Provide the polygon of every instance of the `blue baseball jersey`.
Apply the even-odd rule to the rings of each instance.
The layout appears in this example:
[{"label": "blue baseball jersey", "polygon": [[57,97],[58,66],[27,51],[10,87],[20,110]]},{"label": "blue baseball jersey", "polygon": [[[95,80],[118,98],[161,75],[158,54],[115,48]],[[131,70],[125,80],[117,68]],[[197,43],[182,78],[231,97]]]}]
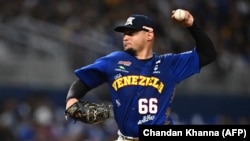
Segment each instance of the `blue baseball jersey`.
[{"label": "blue baseball jersey", "polygon": [[199,61],[196,49],[194,48],[193,50],[177,54],[172,54],[172,53],[160,55],[154,54],[152,59],[145,62],[137,59],[124,51],[116,51],[98,59],[94,63],[75,70],[75,74],[90,87],[94,88],[106,82],[109,84],[114,113],[114,117],[117,123],[119,129],[123,135],[127,136],[138,137],[139,133],[139,124],[156,125],[169,124],[170,119],[171,103],[173,99],[176,85],[193,74],[200,72]]}]

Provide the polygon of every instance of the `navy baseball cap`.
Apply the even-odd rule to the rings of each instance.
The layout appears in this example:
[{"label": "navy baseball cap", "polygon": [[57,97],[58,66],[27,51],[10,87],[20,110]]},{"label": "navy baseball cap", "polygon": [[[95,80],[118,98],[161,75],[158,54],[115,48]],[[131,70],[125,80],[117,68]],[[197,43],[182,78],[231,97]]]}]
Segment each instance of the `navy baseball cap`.
[{"label": "navy baseball cap", "polygon": [[153,29],[154,32],[156,26],[155,25],[154,21],[149,17],[144,15],[136,14],[132,14],[132,16],[131,14],[124,25],[115,27],[114,30],[117,32],[122,32],[122,33],[127,29],[137,30],[141,30],[148,31],[147,29],[143,28],[143,26],[149,27]]}]

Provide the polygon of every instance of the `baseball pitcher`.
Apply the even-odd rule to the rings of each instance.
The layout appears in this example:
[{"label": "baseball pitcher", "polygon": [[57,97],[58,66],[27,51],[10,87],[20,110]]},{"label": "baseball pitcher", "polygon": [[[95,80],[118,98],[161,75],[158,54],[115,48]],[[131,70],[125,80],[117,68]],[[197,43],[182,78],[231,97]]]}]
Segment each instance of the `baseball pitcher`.
[{"label": "baseball pitcher", "polygon": [[[165,54],[157,54],[153,51],[155,36],[156,26],[153,20],[148,16],[137,14],[133,14],[128,17],[125,24],[114,28],[115,31],[123,34],[123,46],[124,50],[120,51],[116,51],[99,58],[91,64],[82,67],[75,70],[75,75],[79,78],[71,84],[67,95],[66,112],[66,117],[71,117],[77,120],[82,118],[89,123],[98,123],[110,117],[109,114],[110,110],[113,110],[115,119],[119,128],[117,140],[139,140],[138,135],[139,125],[166,125],[173,124],[170,115],[172,102],[174,98],[175,88],[180,82],[193,75],[200,72],[201,68],[215,60],[216,56],[216,52],[213,44],[210,38],[202,29],[189,11],[181,9],[177,15],[176,10],[172,11],[172,17],[173,22],[182,25],[184,29],[189,31],[195,42],[192,50],[176,54],[171,53]],[[79,104],[79,99],[83,97],[89,91],[99,86],[104,83],[108,83],[113,106],[106,105],[98,106],[92,104],[92,110],[87,110],[91,107],[91,103]],[[74,105],[78,105],[72,109],[70,108]]]}]

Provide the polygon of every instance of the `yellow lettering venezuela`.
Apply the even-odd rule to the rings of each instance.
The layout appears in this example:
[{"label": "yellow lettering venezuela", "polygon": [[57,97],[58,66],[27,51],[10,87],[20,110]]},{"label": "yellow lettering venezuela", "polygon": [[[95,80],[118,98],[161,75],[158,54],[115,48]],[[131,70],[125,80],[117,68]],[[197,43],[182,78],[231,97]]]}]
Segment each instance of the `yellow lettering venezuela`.
[{"label": "yellow lettering venezuela", "polygon": [[157,89],[157,91],[161,94],[164,87],[164,85],[162,81],[159,80],[161,79],[154,77],[150,77],[135,75],[128,75],[130,76],[125,76],[118,78],[112,83],[112,87],[117,91],[121,88],[125,87],[126,86],[136,85],[139,86],[150,86],[156,89]]}]

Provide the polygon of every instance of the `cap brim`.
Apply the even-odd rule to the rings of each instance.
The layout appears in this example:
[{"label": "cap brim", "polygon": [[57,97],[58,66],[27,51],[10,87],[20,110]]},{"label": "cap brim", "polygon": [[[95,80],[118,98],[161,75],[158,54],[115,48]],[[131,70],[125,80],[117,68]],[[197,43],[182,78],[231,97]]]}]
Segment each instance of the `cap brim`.
[{"label": "cap brim", "polygon": [[115,27],[114,29],[116,32],[120,32],[124,33],[126,29],[127,30],[142,30],[131,26],[117,26],[119,27]]}]

